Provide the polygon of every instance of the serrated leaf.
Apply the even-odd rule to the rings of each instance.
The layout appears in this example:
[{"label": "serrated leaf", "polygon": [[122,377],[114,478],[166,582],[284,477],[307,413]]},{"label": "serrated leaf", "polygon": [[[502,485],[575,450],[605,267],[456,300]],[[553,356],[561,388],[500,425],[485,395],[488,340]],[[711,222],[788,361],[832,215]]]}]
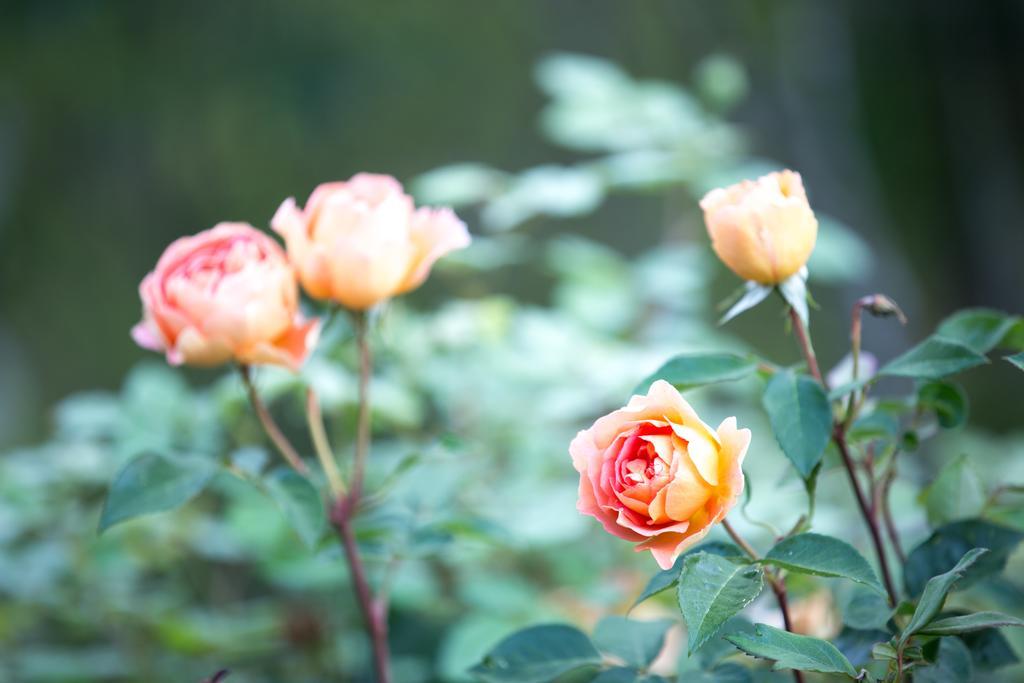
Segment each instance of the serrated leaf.
[{"label": "serrated leaf", "polygon": [[904,643],[932,620],[940,611],[948,594],[956,583],[975,562],[989,550],[982,548],[974,548],[966,553],[951,570],[942,574],[932,577],[925,586],[916,608],[910,620],[900,635],[900,644]]},{"label": "serrated leaf", "polygon": [[919,630],[921,635],[956,635],[984,630],[990,628],[997,628],[1009,626],[1019,627],[1024,626],[1024,620],[1010,615],[992,611],[985,611],[964,615],[935,619]]},{"label": "serrated leaf", "polygon": [[653,596],[676,586],[686,558],[698,552],[706,552],[724,557],[744,558],[744,554],[739,548],[732,544],[718,541],[711,541],[700,545],[684,553],[678,557],[671,568],[660,571],[651,578],[641,594],[632,605],[630,609],[634,608],[643,601]]},{"label": "serrated leaf", "polygon": [[948,382],[934,381],[923,385],[918,389],[917,403],[921,409],[935,412],[937,420],[942,427],[949,429],[955,428],[963,424],[967,418],[968,403],[966,395],[960,387]]},{"label": "serrated leaf", "polygon": [[880,370],[879,374],[884,375],[936,380],[988,362],[984,356],[964,345],[943,339],[931,337],[891,361]]},{"label": "serrated leaf", "polygon": [[939,326],[935,334],[936,337],[952,341],[972,349],[978,353],[984,354],[997,347],[1020,319],[995,310],[978,308],[959,311],[946,318]]},{"label": "serrated leaf", "polygon": [[846,578],[884,593],[884,589],[871,566],[856,549],[843,541],[830,536],[813,533],[803,533],[785,539],[772,548],[761,561],[793,572],[829,577]]},{"label": "serrated leaf", "polygon": [[763,624],[757,624],[753,635],[739,633],[725,635],[726,639],[751,656],[775,661],[774,669],[793,669],[826,673],[840,673],[853,677],[857,677],[857,672],[849,661],[837,648],[827,641],[815,638],[795,634]]},{"label": "serrated leaf", "polygon": [[778,444],[805,480],[820,461],[831,435],[832,415],[830,404],[820,384],[806,375],[799,375],[789,370],[780,370],[769,381],[762,400]]},{"label": "serrated leaf", "polygon": [[745,285],[745,292],[728,310],[719,321],[718,325],[723,325],[734,318],[764,301],[773,292],[773,287],[748,281]]},{"label": "serrated leaf", "polygon": [[727,353],[689,353],[676,356],[669,360],[637,386],[633,393],[645,394],[652,383],[658,379],[663,379],[681,390],[714,383],[739,380],[753,373],[757,366],[757,362],[753,357]]},{"label": "serrated leaf", "polygon": [[609,616],[601,620],[596,627],[593,638],[594,643],[600,651],[616,656],[628,665],[643,668],[649,665],[657,656],[662,649],[667,631],[674,623],[669,620],[657,620],[649,621],[633,620],[618,616]]},{"label": "serrated leaf", "polygon": [[971,548],[981,547],[988,548],[990,552],[975,563],[957,584],[957,589],[965,589],[979,580],[1001,572],[1005,566],[1008,557],[1024,537],[1020,531],[986,521],[974,519],[950,523],[935,530],[931,536],[911,551],[904,569],[904,580],[908,595],[915,596],[920,594],[927,581],[933,576],[949,570]]},{"label": "serrated leaf", "polygon": [[710,553],[698,553],[686,559],[679,579],[678,600],[688,630],[688,648],[690,653],[697,650],[720,631],[728,619],[736,614],[757,597],[763,588],[764,578],[762,569],[755,565],[737,563]]},{"label": "serrated leaf", "polygon": [[1008,361],[1019,369],[1024,371],[1024,351],[1019,353],[1004,357],[1004,360]]},{"label": "serrated leaf", "polygon": [[217,471],[216,465],[207,459],[196,457],[169,458],[153,453],[147,453],[136,457],[125,465],[112,482],[105,501],[99,524],[99,531],[102,532],[114,525],[141,515],[170,510],[182,505],[198,494],[206,485]]},{"label": "serrated leaf", "polygon": [[938,647],[938,654],[934,663],[915,669],[913,679],[914,683],[947,683],[972,681],[972,668],[971,655],[964,643],[958,638],[947,637],[940,640]]},{"label": "serrated leaf", "polygon": [[971,465],[966,455],[960,455],[945,465],[931,484],[922,494],[929,521],[934,526],[957,520],[970,518],[980,512],[986,498],[984,488],[977,474]]},{"label": "serrated leaf", "polygon": [[291,469],[279,468],[271,472],[265,479],[266,490],[306,546],[311,548],[315,547],[325,529],[326,518],[324,504],[317,489],[304,477]]},{"label": "serrated leaf", "polygon": [[[696,658],[701,668],[707,670],[721,665],[725,659],[737,653],[736,647],[730,642],[718,635],[707,642],[697,653]],[[729,618],[719,633],[754,633],[754,624],[740,616]]]},{"label": "serrated leaf", "polygon": [[545,683],[569,672],[601,663],[601,655],[587,636],[571,625],[551,624],[531,627],[508,636],[494,647],[470,672],[479,679],[491,683]]}]

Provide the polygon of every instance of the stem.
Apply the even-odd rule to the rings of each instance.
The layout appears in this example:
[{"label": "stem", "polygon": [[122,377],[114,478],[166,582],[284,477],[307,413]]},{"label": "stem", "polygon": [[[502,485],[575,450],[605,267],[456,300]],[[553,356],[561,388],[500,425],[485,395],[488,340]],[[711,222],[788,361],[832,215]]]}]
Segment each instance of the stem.
[{"label": "stem", "polygon": [[[862,515],[868,528],[876,554],[891,605],[895,606],[898,601],[897,595],[888,565],[888,561],[882,541],[877,520],[873,515],[856,475],[855,465],[846,442],[844,424],[834,421],[832,437],[837,446]],[[794,333],[811,373],[827,391],[827,384],[822,377],[809,337],[796,311],[789,306],[789,312],[793,325]]]},{"label": "stem", "polygon": [[326,476],[334,498],[340,498],[345,495],[346,487],[327,437],[320,405],[316,395],[311,387],[307,391],[307,419],[310,432],[316,453]]},{"label": "stem", "polygon": [[856,476],[855,467],[841,425],[835,425],[833,432],[833,438],[839,451],[857,502],[868,528],[880,567],[883,579],[891,605],[895,606],[898,601],[897,595],[888,565],[888,561],[882,540],[877,520],[872,514],[867,501]]},{"label": "stem", "polygon": [[827,388],[827,386],[821,374],[816,357],[809,337],[801,319],[795,309],[790,306],[788,310],[792,324],[795,336],[808,366],[808,368],[812,376]]},{"label": "stem", "polygon": [[365,468],[370,442],[370,406],[369,387],[372,368],[372,358],[367,335],[368,329],[366,313],[354,312],[353,317],[360,361],[359,402],[355,459],[350,491],[347,496],[339,497],[331,507],[330,518],[339,535],[350,571],[356,596],[372,646],[378,683],[391,683],[386,599],[375,599],[370,587],[352,527],[352,520],[358,508],[362,493]]},{"label": "stem", "polygon": [[369,389],[372,366],[372,354],[368,338],[368,322],[366,313],[360,311],[353,316],[354,320],[355,334],[359,355],[360,370],[359,381],[359,405],[355,459],[352,478],[352,492],[350,497],[356,502],[361,496],[365,472],[365,466],[369,451],[370,433],[370,402]]},{"label": "stem", "polygon": [[248,365],[239,365],[239,371],[251,404],[267,435],[290,466],[303,476],[308,476],[309,472],[308,468],[299,456],[295,449],[284,435],[260,398],[252,380],[250,369]]},{"label": "stem", "polygon": [[883,520],[890,542],[894,549],[902,565],[906,565],[906,556],[901,544],[892,514],[889,499],[890,489],[896,474],[894,458],[890,467],[883,476],[880,501]]},{"label": "stem", "polygon": [[391,679],[387,633],[387,620],[386,607],[373,598],[351,524],[350,510],[344,499],[337,502],[331,512],[331,520],[338,532],[350,570],[355,592],[371,642],[378,683],[390,683]]},{"label": "stem", "polygon": [[[789,612],[787,595],[784,581],[764,567],[763,570],[778,603],[782,615],[784,626],[786,631],[794,633]],[[722,524],[729,535],[746,554],[755,562],[760,560],[760,556],[754,548],[738,533],[727,519],[723,519]],[[803,683],[804,679],[801,671],[793,668],[792,673],[796,683]]]}]

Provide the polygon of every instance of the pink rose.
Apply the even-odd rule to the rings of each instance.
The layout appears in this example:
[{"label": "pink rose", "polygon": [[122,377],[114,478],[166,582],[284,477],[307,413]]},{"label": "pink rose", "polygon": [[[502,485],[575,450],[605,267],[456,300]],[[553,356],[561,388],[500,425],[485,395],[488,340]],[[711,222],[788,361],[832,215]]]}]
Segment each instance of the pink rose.
[{"label": "pink rose", "polygon": [[748,429],[738,429],[735,417],[726,418],[716,430],[705,424],[671,384],[658,379],[645,396],[634,395],[627,406],[598,419],[590,429],[579,432],[569,447],[575,469],[580,473],[578,510],[597,519],[609,533],[637,544],[636,551],[650,550],[662,569],[670,568],[679,554],[703,538],[714,524],[722,520],[737,500],[745,485],[741,467],[752,435]]},{"label": "pink rose", "polygon": [[282,248],[269,236],[245,223],[221,223],[211,229],[174,241],[163,253],[154,271],[146,276],[139,287],[145,316],[132,330],[133,339],[143,348],[165,352],[170,364],[216,365],[233,359],[244,364],[279,364],[297,371],[315,344],[319,329],[319,320],[304,320],[298,309],[298,287],[293,270]]},{"label": "pink rose", "polygon": [[415,208],[412,198],[405,194],[399,181],[387,175],[359,174],[348,181],[322,184],[315,189],[302,210],[291,197],[281,205],[270,223],[285,240],[290,258],[306,291],[314,298],[333,300],[353,310],[365,310],[384,300],[416,288],[426,279],[433,264],[448,252],[468,246],[470,239],[466,226],[450,209]]}]

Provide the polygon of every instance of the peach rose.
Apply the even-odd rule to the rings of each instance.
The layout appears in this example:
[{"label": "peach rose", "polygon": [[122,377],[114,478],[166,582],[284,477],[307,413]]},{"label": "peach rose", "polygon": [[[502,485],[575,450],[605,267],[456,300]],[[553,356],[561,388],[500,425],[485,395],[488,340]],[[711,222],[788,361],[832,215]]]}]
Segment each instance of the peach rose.
[{"label": "peach rose", "polygon": [[279,364],[297,371],[315,344],[319,329],[319,320],[304,320],[298,310],[298,287],[294,272],[283,250],[273,238],[245,223],[221,223],[213,228],[175,241],[164,251],[155,269],[145,277],[140,286],[145,318],[132,329],[133,339],[144,348],[164,352],[170,364],[216,365],[234,359],[243,364]]},{"label": "peach rose", "polygon": [[412,198],[405,194],[400,183],[391,176],[359,173],[349,181],[322,184],[315,189],[302,210],[291,197],[280,206],[270,224],[285,240],[290,258],[297,270],[303,287],[313,298],[334,300],[351,309],[365,310],[388,298],[415,289],[426,279],[433,264],[448,252],[468,246],[470,239],[466,226],[450,209],[415,208]]},{"label": "peach rose", "polygon": [[575,469],[580,473],[578,510],[597,519],[609,533],[638,544],[636,551],[650,550],[658,564],[666,570],[685,549],[700,541],[716,523],[723,519],[743,490],[744,480],[741,468],[751,437],[749,429],[738,429],[734,416],[723,421],[716,431],[706,424],[672,385],[658,379],[645,396],[633,396],[627,406],[598,419],[590,429],[579,432],[569,447]]},{"label": "peach rose", "polygon": [[815,245],[818,223],[810,207],[799,173],[786,170],[765,175],[755,181],[747,180],[723,189],[712,190],[700,202],[714,251],[723,262],[740,277],[763,284],[777,284],[798,272],[807,261]]}]

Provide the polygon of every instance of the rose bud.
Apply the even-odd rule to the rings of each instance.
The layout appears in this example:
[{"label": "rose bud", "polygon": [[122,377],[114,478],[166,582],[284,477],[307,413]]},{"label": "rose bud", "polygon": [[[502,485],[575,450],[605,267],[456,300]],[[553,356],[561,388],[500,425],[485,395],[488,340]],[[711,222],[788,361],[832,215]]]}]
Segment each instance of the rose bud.
[{"label": "rose bud", "polygon": [[448,252],[469,246],[470,237],[465,225],[450,209],[415,208],[412,198],[405,194],[399,181],[387,175],[359,174],[348,181],[323,184],[315,189],[301,210],[291,197],[281,205],[270,223],[285,240],[289,256],[307,293],[314,298],[333,300],[352,310],[365,310],[389,298],[416,288],[426,279],[433,264]]},{"label": "rose bud", "polygon": [[140,286],[145,318],[132,329],[133,340],[144,348],[164,352],[170,364],[216,365],[233,359],[242,364],[278,364],[297,371],[315,344],[319,329],[319,320],[305,320],[299,312],[298,287],[294,272],[283,250],[273,238],[245,223],[221,223],[213,228],[175,241],[164,251],[155,269],[145,277]]},{"label": "rose bud", "polygon": [[658,564],[666,570],[685,549],[702,540],[714,524],[722,520],[737,500],[745,484],[741,468],[751,437],[749,429],[738,429],[734,416],[723,421],[716,431],[706,424],[672,385],[658,379],[645,396],[634,395],[627,406],[597,420],[590,429],[579,432],[569,447],[575,469],[580,473],[578,511],[596,518],[608,532],[637,544],[636,551],[650,550]]},{"label": "rose bud", "polygon": [[786,170],[765,175],[754,181],[747,180],[727,188],[711,190],[700,202],[713,249],[720,259],[742,279],[769,285],[780,283],[799,271],[807,261],[815,245],[818,223],[809,205],[800,174]]}]

